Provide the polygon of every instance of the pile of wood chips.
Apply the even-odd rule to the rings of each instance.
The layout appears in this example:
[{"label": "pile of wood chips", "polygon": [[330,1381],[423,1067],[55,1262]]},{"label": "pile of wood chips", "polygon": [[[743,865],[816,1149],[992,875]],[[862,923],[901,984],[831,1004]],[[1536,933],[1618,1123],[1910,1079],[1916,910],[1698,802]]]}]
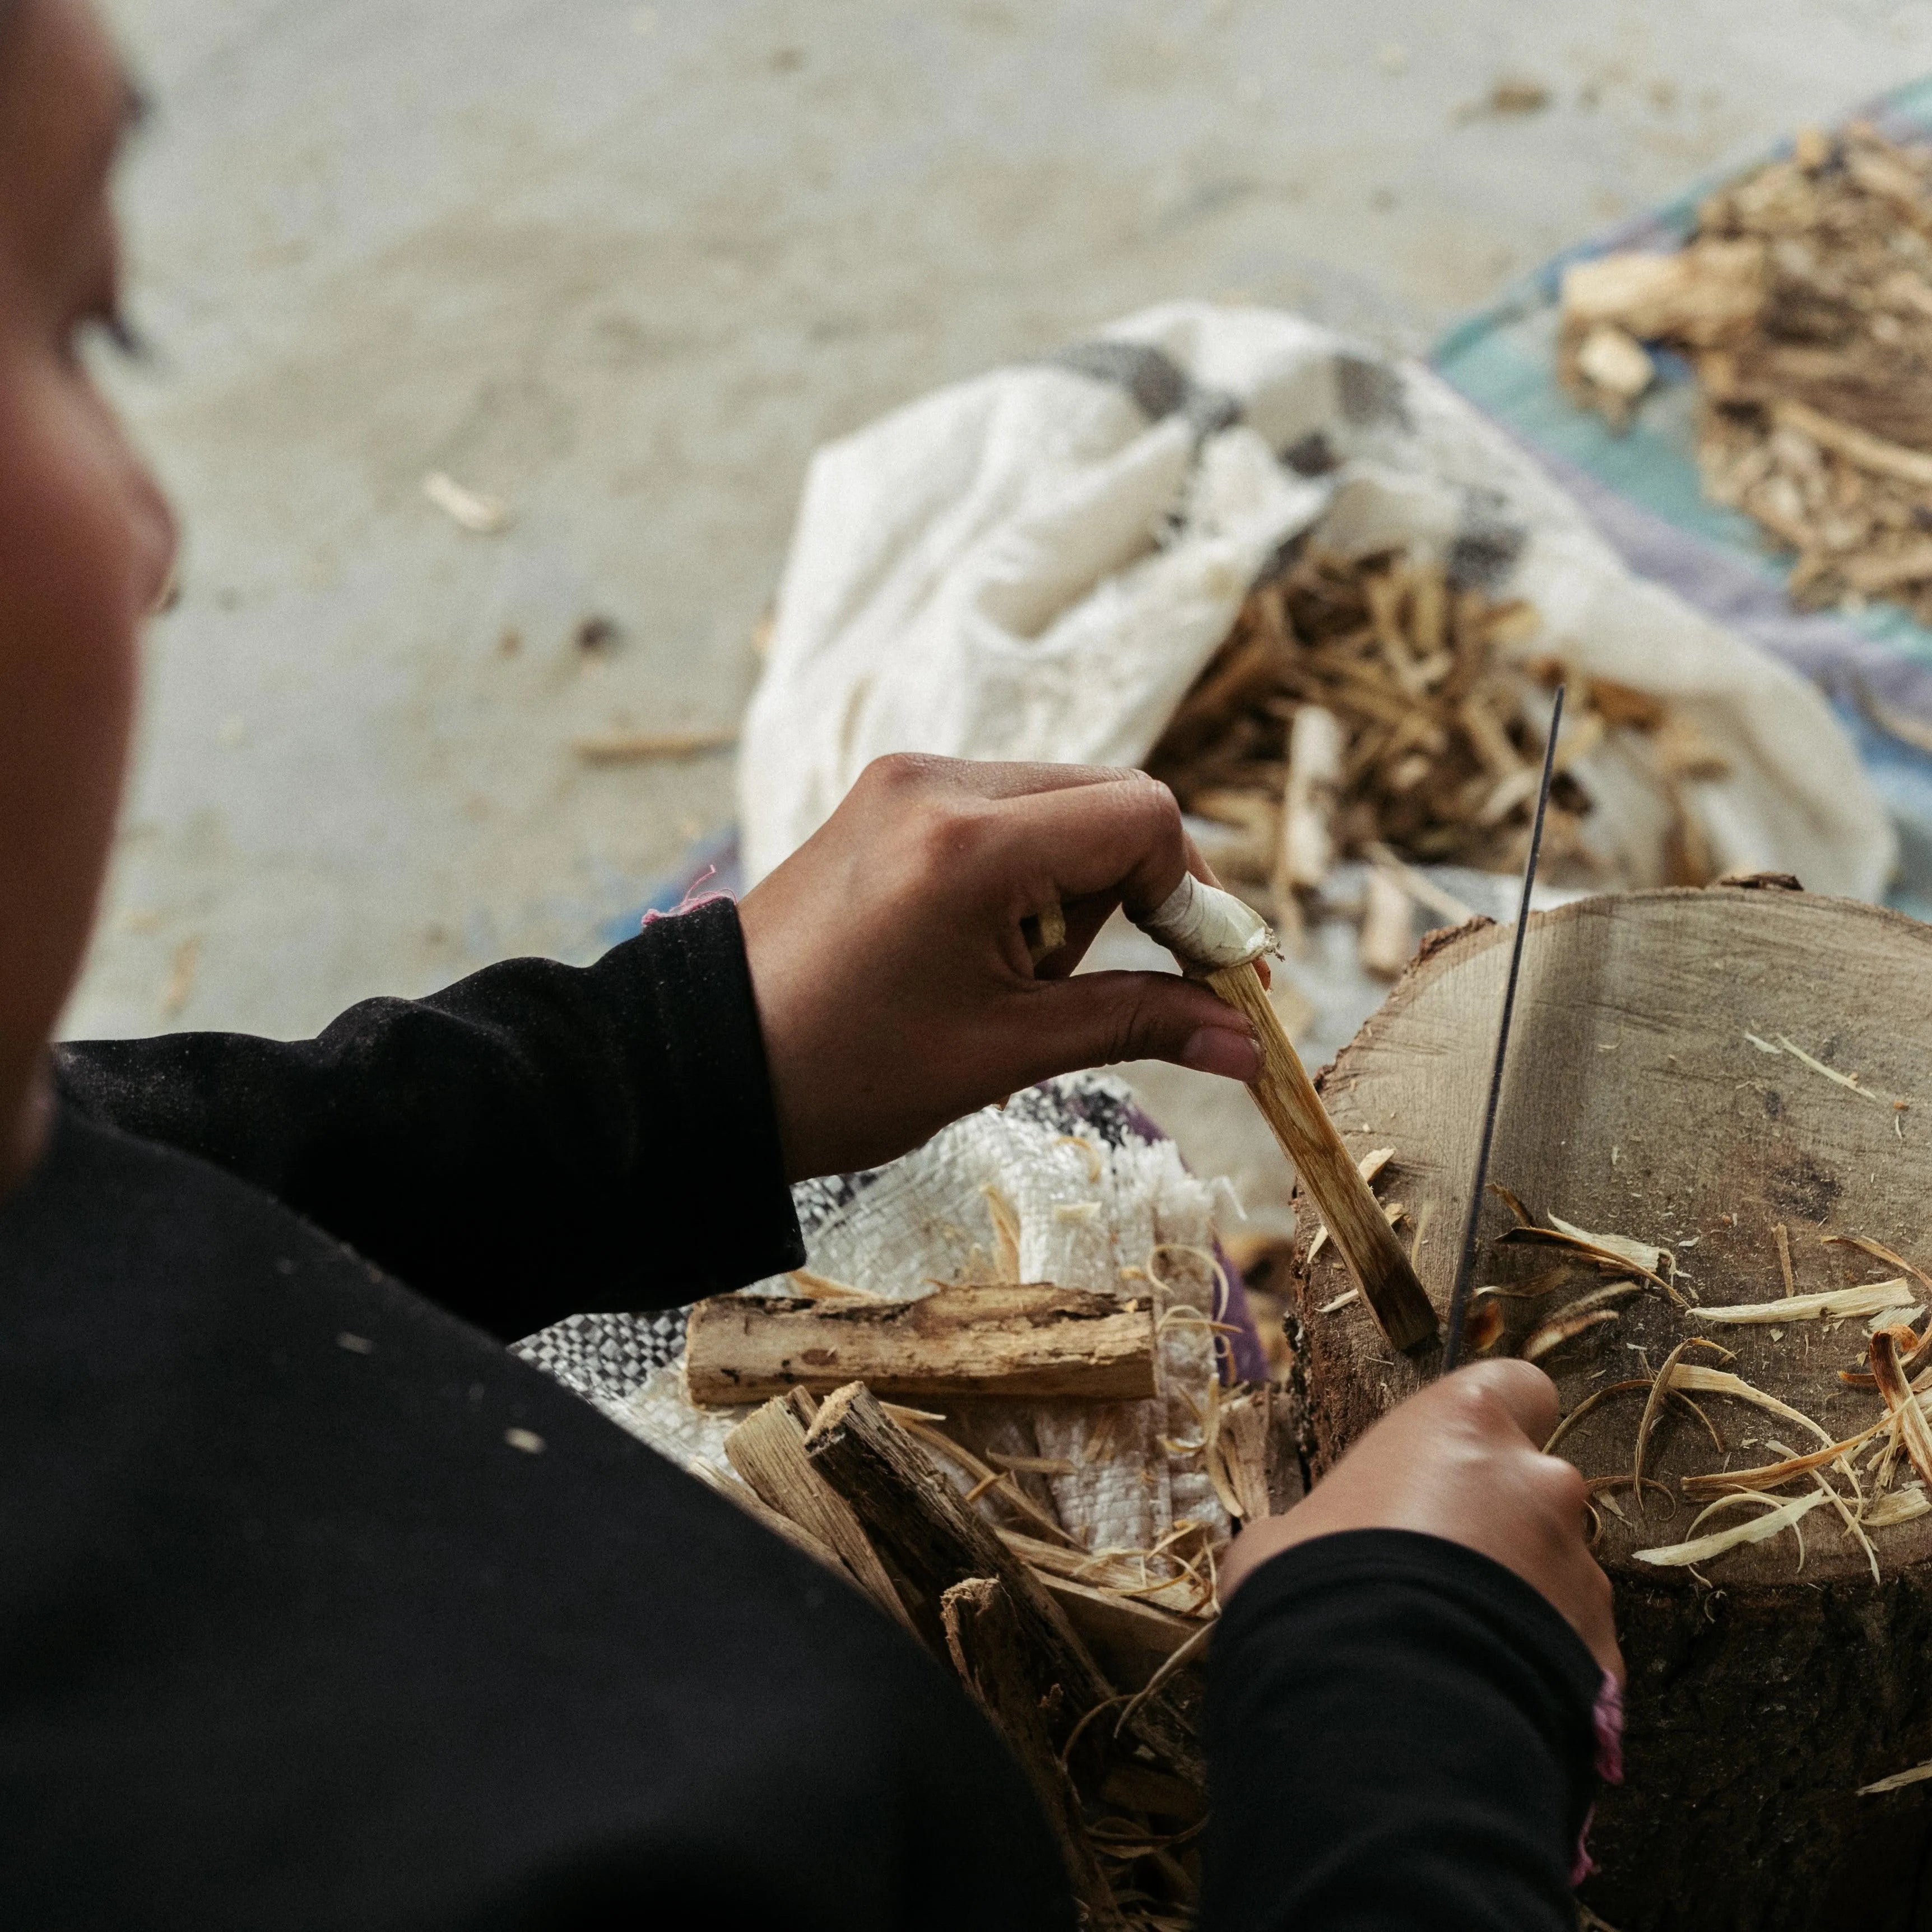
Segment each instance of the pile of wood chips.
[{"label": "pile of wood chips", "polygon": [[1574,266],[1564,277],[1558,374],[1570,394],[1622,428],[1657,376],[1652,347],[1660,344],[1690,358],[1701,394],[1699,453],[1706,490],[1717,501],[1743,509],[1796,557],[1789,580],[1793,600],[1811,606],[1888,598],[1932,623],[1932,148],[1898,145],[1860,124],[1835,137],[1813,129],[1798,136],[1792,158],[1768,164],[1709,197],[1690,242],[1678,254],[1621,254]]},{"label": "pile of wood chips", "polygon": [[[1260,902],[1291,942],[1301,925],[1301,901],[1320,897],[1338,858],[1372,861],[1359,949],[1364,967],[1386,977],[1401,971],[1412,952],[1412,904],[1460,922],[1469,911],[1414,872],[1406,860],[1515,872],[1523,865],[1558,662],[1552,658],[1526,668],[1507,654],[1535,635],[1540,620],[1532,605],[1452,583],[1440,561],[1394,550],[1351,560],[1312,546],[1248,596],[1229,638],[1185,697],[1147,763],[1190,813],[1230,828],[1230,838],[1210,856],[1228,884]],[[1552,880],[1592,879],[1593,861],[1580,832],[1593,801],[1574,767],[1612,732],[1625,740],[1676,808],[1665,860],[1669,884],[1702,884],[1714,875],[1708,841],[1681,790],[1685,780],[1721,775],[1724,766],[1684,721],[1649,694],[1600,680],[1571,682],[1545,836],[1541,872]]]},{"label": "pile of wood chips", "polygon": [[[974,1403],[1018,1396],[1113,1402],[1152,1394],[1159,1318],[1150,1300],[1094,1295],[1042,1283],[952,1284],[920,1301],[886,1301],[800,1270],[794,1297],[726,1296],[698,1306],[688,1329],[686,1382],[696,1400],[736,1402],[770,1396],[724,1443],[735,1480],[718,1479],[735,1502],[866,1594],[950,1666],[1013,1750],[1053,1826],[1085,1925],[1111,1932],[1184,1932],[1192,1922],[1207,1801],[1198,1729],[1201,1659],[1217,1612],[1215,1538],[1186,1519],[1154,1550],[1088,1550],[1060,1523],[1044,1478],[1072,1466],[968,1448]],[[1283,1396],[1267,1384],[1228,1390],[1211,1385],[1198,1442],[1168,1444],[1173,1452],[1202,1455],[1224,1505],[1238,1521],[1272,1513],[1299,1493],[1300,1472]],[[880,1400],[894,1394],[944,1410]]]}]

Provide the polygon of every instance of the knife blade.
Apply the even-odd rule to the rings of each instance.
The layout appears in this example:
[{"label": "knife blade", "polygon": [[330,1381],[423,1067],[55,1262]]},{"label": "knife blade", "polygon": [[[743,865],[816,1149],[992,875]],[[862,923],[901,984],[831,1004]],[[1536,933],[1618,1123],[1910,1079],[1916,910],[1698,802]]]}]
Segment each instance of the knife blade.
[{"label": "knife blade", "polygon": [[1534,884],[1537,874],[1545,818],[1553,776],[1554,758],[1567,688],[1558,686],[1546,742],[1484,1110],[1474,1174],[1448,1315],[1441,1373],[1450,1373],[1460,1362],[1478,1234],[1493,1142]]}]

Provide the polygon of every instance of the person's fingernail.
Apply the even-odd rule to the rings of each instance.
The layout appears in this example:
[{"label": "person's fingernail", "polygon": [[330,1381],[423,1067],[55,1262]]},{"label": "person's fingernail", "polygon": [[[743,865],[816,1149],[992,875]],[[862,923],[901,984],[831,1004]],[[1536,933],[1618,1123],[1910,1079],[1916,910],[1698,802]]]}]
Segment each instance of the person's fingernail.
[{"label": "person's fingernail", "polygon": [[1198,1029],[1189,1039],[1180,1055],[1180,1063],[1190,1069],[1250,1083],[1258,1078],[1262,1068],[1258,1046],[1250,1034],[1227,1028],[1206,1027]]}]

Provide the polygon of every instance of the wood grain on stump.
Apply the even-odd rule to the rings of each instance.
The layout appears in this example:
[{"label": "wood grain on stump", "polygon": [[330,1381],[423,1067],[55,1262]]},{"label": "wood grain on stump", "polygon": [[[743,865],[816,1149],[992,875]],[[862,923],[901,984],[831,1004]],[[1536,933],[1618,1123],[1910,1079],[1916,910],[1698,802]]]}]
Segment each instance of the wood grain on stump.
[{"label": "wood grain on stump", "polygon": [[[1897,1274],[1822,1234],[1861,1234],[1932,1264],[1932,928],[1878,908],[1786,891],[1723,886],[1581,901],[1532,920],[1491,1173],[1535,1215],[1672,1247],[1689,1295],[1706,1306],[1778,1298],[1784,1289],[1773,1228],[1785,1226],[1800,1294]],[[1592,1846],[1601,1868],[1583,1895],[1618,1932],[1688,1928],[1795,1932],[1910,1927],[1932,1833],[1932,1782],[1867,1798],[1856,1787],[1932,1757],[1932,1515],[1873,1532],[1882,1581],[1828,1504],[1805,1516],[1804,1566],[1791,1534],[1718,1556],[1697,1576],[1634,1561],[1634,1550],[1684,1540],[1698,1508],[1677,1490],[1683,1477],[1816,1447],[1798,1427],[1726,1396],[1699,1396],[1726,1452],[1680,1404],[1660,1413],[1645,1462],[1672,1490],[1605,1515],[1599,1553],[1613,1579],[1628,1677],[1628,1782],[1600,1806]],[[1438,937],[1323,1078],[1324,1098],[1353,1152],[1394,1147],[1377,1193],[1406,1204],[1418,1274],[1438,1311],[1446,1312],[1508,958],[1508,928],[1482,925]],[[1651,1289],[1624,1303],[1621,1317],[1546,1356],[1566,1412],[1605,1384],[1655,1371],[1678,1342],[1705,1334],[1736,1352],[1726,1366],[1845,1438],[1880,1415],[1879,1397],[1838,1379],[1864,1354],[1864,1322],[1720,1327]],[[1437,1372],[1439,1351],[1412,1359],[1390,1352],[1359,1300],[1322,1312],[1351,1286],[1330,1248],[1307,1264],[1304,1234],[1296,1288],[1306,1332],[1313,1460],[1323,1468],[1384,1410]],[[1587,1476],[1628,1472],[1643,1398],[1607,1400],[1562,1446]],[[1495,1242],[1514,1218],[1494,1196],[1484,1204],[1476,1281],[1521,1284],[1558,1257]],[[1513,1302],[1506,1351],[1546,1313],[1605,1279],[1587,1273],[1540,1302]],[[1785,1044],[1859,1082],[1856,1092],[1810,1067]]]}]

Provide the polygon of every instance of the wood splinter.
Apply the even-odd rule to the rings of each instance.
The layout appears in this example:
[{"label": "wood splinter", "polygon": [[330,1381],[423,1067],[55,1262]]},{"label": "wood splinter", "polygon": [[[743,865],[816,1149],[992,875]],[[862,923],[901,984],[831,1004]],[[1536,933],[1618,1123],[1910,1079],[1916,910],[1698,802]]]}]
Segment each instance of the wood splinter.
[{"label": "wood splinter", "polygon": [[1262,1072],[1249,1088],[1282,1150],[1292,1163],[1391,1346],[1406,1352],[1435,1341],[1438,1331],[1436,1315],[1402,1247],[1324,1108],[1269,1000],[1252,961],[1209,972],[1204,982],[1221,1000],[1250,1020],[1262,1054]]}]

